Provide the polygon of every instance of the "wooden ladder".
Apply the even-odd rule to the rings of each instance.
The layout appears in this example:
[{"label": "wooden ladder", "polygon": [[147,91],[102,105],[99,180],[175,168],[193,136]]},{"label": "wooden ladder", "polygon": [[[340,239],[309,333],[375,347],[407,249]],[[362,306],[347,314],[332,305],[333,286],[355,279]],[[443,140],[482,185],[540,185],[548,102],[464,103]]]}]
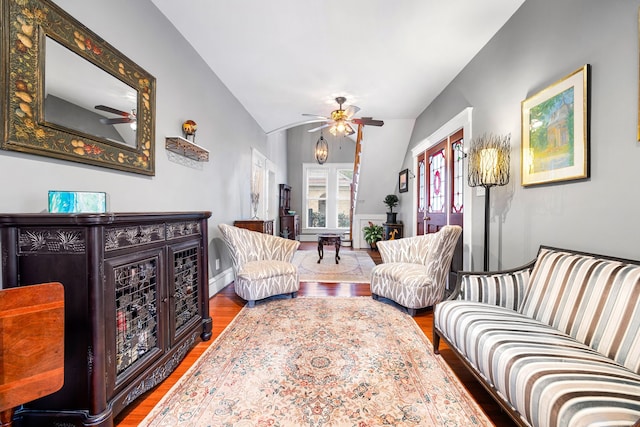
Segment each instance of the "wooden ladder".
[{"label": "wooden ladder", "polygon": [[358,123],[357,138],[356,143],[353,173],[352,182],[350,188],[350,217],[349,240],[353,246],[353,218],[355,213],[357,198],[359,179],[361,162],[362,138],[362,134],[363,125]]}]

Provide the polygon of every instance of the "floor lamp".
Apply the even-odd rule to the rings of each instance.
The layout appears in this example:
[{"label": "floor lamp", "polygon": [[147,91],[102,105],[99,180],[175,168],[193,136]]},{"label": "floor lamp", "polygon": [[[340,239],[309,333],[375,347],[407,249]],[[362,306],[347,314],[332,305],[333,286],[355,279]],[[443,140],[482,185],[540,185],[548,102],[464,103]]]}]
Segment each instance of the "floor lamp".
[{"label": "floor lamp", "polygon": [[484,271],[489,271],[489,242],[490,198],[490,188],[496,186],[501,186],[506,185],[509,181],[510,153],[511,148],[510,143],[510,134],[505,136],[484,135],[473,140],[471,143],[468,155],[468,184],[472,187],[481,186],[485,188],[484,239]]}]

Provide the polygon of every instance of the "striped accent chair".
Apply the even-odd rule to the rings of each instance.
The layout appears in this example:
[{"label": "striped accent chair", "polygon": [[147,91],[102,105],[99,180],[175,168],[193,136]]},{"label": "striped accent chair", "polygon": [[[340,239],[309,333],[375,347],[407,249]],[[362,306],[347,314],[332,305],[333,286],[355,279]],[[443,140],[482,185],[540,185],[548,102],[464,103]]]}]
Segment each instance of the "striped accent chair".
[{"label": "striped accent chair", "polygon": [[614,426],[632,426],[640,419],[640,262],[620,259],[542,246],[535,261],[521,268],[503,272],[476,273],[460,272],[453,296],[434,307],[434,350],[437,354],[441,337],[470,369],[519,425],[543,427]]},{"label": "striped accent chair", "polygon": [[292,297],[295,297],[300,286],[297,268],[291,261],[301,242],[252,231],[225,224],[218,224],[231,255],[235,280],[234,285],[237,295],[248,301],[248,306],[253,308],[256,300],[260,300],[271,296],[290,293]]},{"label": "striped accent chair", "polygon": [[371,274],[371,292],[374,299],[381,297],[390,299],[407,308],[410,315],[414,316],[418,309],[432,306],[444,298],[447,278],[456,244],[462,231],[461,227],[456,225],[448,225],[443,227],[436,233],[394,240],[376,242],[381,256],[382,263],[374,267]]}]

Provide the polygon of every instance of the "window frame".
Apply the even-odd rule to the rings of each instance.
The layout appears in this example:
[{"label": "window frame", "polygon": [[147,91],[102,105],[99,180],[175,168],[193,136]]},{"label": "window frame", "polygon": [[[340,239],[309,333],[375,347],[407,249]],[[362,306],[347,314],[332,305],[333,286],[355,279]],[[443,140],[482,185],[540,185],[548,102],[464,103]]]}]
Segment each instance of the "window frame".
[{"label": "window frame", "polygon": [[[301,216],[302,222],[302,232],[306,234],[316,234],[326,232],[331,232],[342,233],[349,230],[349,226],[343,227],[338,227],[338,200],[346,200],[343,198],[339,198],[338,171],[345,170],[352,171],[353,165],[349,163],[326,163],[322,165],[315,163],[303,163],[302,190],[302,203],[303,211]],[[326,200],[326,214],[325,227],[309,227],[309,213],[308,204],[310,200],[321,200],[314,198],[309,198],[308,179],[310,171],[316,171],[321,170],[326,171],[327,175],[327,188],[326,197],[322,200]],[[349,193],[349,202],[350,200],[350,191]]]}]

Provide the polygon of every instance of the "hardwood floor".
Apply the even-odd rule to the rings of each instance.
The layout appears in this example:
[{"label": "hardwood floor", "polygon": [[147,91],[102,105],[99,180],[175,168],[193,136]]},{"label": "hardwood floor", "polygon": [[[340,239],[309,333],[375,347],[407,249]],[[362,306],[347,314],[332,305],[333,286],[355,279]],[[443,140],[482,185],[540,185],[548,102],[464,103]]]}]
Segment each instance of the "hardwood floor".
[{"label": "hardwood floor", "polygon": [[[244,306],[245,301],[236,296],[232,283],[210,299],[209,304],[211,316],[213,320],[213,336],[210,341],[197,344],[189,353],[173,373],[162,383],[152,390],[143,395],[118,415],[114,425],[122,427],[137,426],[140,422],[169,390],[194,362],[201,356],[204,351],[227,326]],[[442,356],[477,402],[496,426],[516,426],[513,422],[473,376],[459,361],[459,360],[443,342],[440,347]],[[299,296],[370,296],[370,289],[368,284],[301,283]],[[419,310],[414,319],[428,338],[432,340],[433,315],[431,309]],[[318,246],[314,243],[305,242],[300,245],[300,250],[313,250]],[[367,250],[376,264],[381,262],[378,252]],[[341,251],[353,250],[345,246]],[[389,301],[384,301],[390,304],[396,305]]]}]

